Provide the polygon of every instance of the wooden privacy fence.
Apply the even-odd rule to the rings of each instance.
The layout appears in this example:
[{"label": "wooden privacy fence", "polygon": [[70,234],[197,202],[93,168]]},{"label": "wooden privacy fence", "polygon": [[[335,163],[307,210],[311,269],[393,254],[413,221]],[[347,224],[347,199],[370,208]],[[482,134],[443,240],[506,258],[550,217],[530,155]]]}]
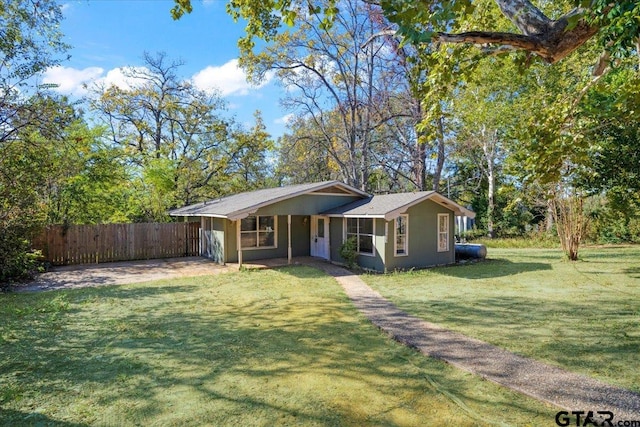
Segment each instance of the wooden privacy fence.
[{"label": "wooden privacy fence", "polygon": [[34,240],[34,248],[42,250],[45,259],[55,265],[80,264],[189,256],[199,255],[199,221],[188,223],[142,223],[60,226],[49,226],[39,238]]}]

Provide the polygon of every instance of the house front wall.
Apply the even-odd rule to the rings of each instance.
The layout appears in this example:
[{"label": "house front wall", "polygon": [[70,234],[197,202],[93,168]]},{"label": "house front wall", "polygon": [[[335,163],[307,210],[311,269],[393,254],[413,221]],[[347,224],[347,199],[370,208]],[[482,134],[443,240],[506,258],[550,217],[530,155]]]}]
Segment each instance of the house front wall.
[{"label": "house front wall", "polygon": [[[396,236],[395,221],[388,221],[388,242],[385,253],[386,266],[388,271],[397,269],[418,268],[450,264],[455,262],[454,232],[455,214],[450,210],[430,200],[427,200],[408,209],[408,255],[396,256],[395,251],[395,242]],[[448,214],[449,232],[449,250],[445,252],[438,252],[438,214]]]},{"label": "house front wall", "polygon": [[201,255],[223,265],[225,261],[225,219],[217,218],[207,218],[203,217],[201,220],[201,247],[200,251]]},{"label": "house front wall", "polygon": [[[243,258],[243,262],[274,258],[286,258],[288,255],[288,219],[287,215],[277,215],[277,248],[257,249],[243,249],[242,254]],[[291,238],[292,256],[308,256],[310,253],[310,224],[309,217],[304,215],[291,215]],[[238,261],[237,231],[238,221],[223,220],[226,222],[225,243],[224,247],[225,249],[226,262],[234,263]],[[266,215],[269,213],[257,213],[260,215]]]},{"label": "house front wall", "polygon": [[[384,219],[374,218],[374,255],[359,255],[357,259],[357,264],[366,269],[382,272],[385,271],[386,246],[385,237],[385,223]],[[340,248],[345,239],[345,218],[333,217],[330,220],[330,240],[331,244],[330,248],[331,260],[340,263],[346,262],[340,255]]]},{"label": "house front wall", "polygon": [[[408,209],[408,254],[404,256],[395,256],[395,221],[386,221],[381,218],[374,219],[374,256],[358,255],[358,264],[364,268],[381,272],[399,269],[418,268],[455,263],[455,216],[452,211],[430,200],[427,200]],[[304,195],[259,209],[255,215],[277,215],[277,248],[243,250],[243,261],[252,261],[271,258],[286,258],[288,254],[288,219],[287,215],[291,215],[291,237],[292,257],[309,256],[311,243],[310,230],[311,215],[352,201],[358,197],[322,195]],[[231,262],[238,262],[237,230],[238,222],[220,218],[201,218],[202,230],[202,255],[220,263]],[[340,247],[345,239],[344,218],[329,217],[330,259],[337,262],[344,262],[339,253]],[[449,250],[445,252],[438,252],[438,214],[447,214],[449,222]]]},{"label": "house front wall", "polygon": [[[356,195],[317,194],[305,194],[275,203],[258,209],[254,215],[276,215],[278,219],[277,237],[278,241],[277,248],[267,249],[249,249],[243,250],[243,261],[250,261],[262,259],[288,257],[287,216],[292,215],[291,231],[292,256],[309,256],[311,243],[310,216],[353,202],[362,198]],[[237,231],[236,232],[237,221],[227,221],[227,229],[224,248],[227,262],[238,262]],[[330,242],[333,242],[333,236],[330,236]],[[341,238],[336,242],[342,242]]]},{"label": "house front wall", "polygon": [[340,247],[344,241],[343,226],[343,219],[336,217],[330,217],[329,220],[330,244],[330,260],[343,263],[344,259],[340,255]]}]

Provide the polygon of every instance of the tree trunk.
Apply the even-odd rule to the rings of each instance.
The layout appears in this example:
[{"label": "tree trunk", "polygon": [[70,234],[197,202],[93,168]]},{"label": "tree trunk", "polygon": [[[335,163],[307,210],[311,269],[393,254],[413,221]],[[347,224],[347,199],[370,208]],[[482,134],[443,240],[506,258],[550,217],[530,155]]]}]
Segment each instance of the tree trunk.
[{"label": "tree trunk", "polygon": [[547,207],[547,214],[545,224],[546,228],[546,232],[549,233],[552,231],[554,225],[554,221],[553,217],[554,217],[553,213],[553,209],[551,203],[549,203]]},{"label": "tree trunk", "polygon": [[437,138],[438,150],[436,167],[434,172],[433,181],[433,190],[437,192],[440,188],[440,182],[445,160],[445,146],[444,125],[443,123],[444,119],[442,116],[438,119],[438,134]]},{"label": "tree trunk", "polygon": [[421,142],[421,138],[417,138],[415,150],[414,163],[413,167],[414,173],[414,179],[418,190],[422,191],[426,190],[426,163],[427,147],[425,143]]},{"label": "tree trunk", "polygon": [[488,184],[487,230],[489,238],[495,238],[494,222],[495,210],[495,201],[496,161],[498,146],[498,130],[487,131],[486,127],[483,125],[481,133],[482,135],[482,147],[485,165],[485,170]]},{"label": "tree trunk", "polygon": [[493,161],[489,161],[487,165],[488,191],[488,197],[487,220],[487,229],[488,235],[491,239],[495,237],[494,225],[495,205],[495,170],[494,166]]}]

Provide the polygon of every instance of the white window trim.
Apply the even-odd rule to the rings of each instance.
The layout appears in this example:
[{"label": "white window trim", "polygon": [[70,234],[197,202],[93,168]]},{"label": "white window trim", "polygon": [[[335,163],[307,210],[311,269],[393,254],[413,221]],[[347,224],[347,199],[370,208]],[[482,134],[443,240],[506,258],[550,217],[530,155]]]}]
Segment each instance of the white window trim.
[{"label": "white window trim", "polygon": [[[409,223],[408,214],[400,214],[394,221],[394,257],[403,257],[409,255]],[[398,248],[397,239],[398,235],[397,230],[398,232],[398,226],[397,222],[399,217],[403,217],[405,221],[405,235],[404,233],[405,238],[404,253],[398,253]]]},{"label": "white window trim", "polygon": [[[237,246],[243,251],[259,250],[274,249],[278,248],[278,215],[249,215],[256,217],[256,224],[259,229],[259,217],[268,217],[272,216],[274,219],[274,245],[270,246],[244,247],[241,246],[241,238],[243,232],[241,228],[241,219],[237,221],[238,235],[238,239]],[[255,232],[259,234],[257,229]],[[258,244],[259,244],[259,239],[257,240]],[[243,233],[249,233],[248,231]]]},{"label": "white window trim", "polygon": [[[371,236],[372,240],[372,253],[366,253],[357,251],[356,253],[361,256],[376,257],[376,246],[375,242],[376,232],[376,222],[375,218],[365,217],[343,217],[343,244],[347,239],[347,232],[348,234],[347,226],[347,219],[370,219],[373,221],[372,234]],[[357,235],[360,236],[359,229],[359,222],[358,224],[358,231]]]},{"label": "white window trim", "polygon": [[[436,240],[437,248],[437,252],[450,252],[450,227],[449,214],[438,214],[437,227],[437,242]],[[442,234],[446,233],[446,249],[441,249],[440,244],[440,236]],[[441,218],[446,218],[446,232],[441,232],[440,230],[440,224]]]}]

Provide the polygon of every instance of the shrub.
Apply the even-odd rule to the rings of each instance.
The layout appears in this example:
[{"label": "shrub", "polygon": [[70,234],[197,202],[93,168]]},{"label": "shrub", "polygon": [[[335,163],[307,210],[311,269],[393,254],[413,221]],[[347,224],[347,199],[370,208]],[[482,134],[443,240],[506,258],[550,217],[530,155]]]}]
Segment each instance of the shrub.
[{"label": "shrub", "polygon": [[0,283],[5,283],[11,280],[25,279],[33,277],[36,272],[41,271],[41,266],[40,261],[41,255],[40,251],[35,251],[31,250],[29,241],[16,233],[11,232],[15,230],[4,228],[0,234]]},{"label": "shrub", "polygon": [[348,268],[353,269],[356,265],[356,261],[358,256],[357,251],[357,243],[355,237],[350,237],[340,246],[339,251],[340,256],[344,259],[347,264]]}]

